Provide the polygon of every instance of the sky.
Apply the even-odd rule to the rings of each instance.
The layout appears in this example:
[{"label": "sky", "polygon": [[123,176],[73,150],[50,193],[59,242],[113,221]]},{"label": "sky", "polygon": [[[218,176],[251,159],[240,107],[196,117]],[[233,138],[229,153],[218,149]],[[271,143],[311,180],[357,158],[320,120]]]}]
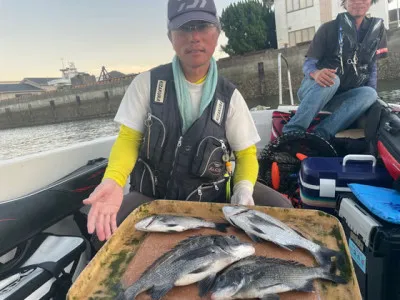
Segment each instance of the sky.
[{"label": "sky", "polygon": [[[174,53],[166,34],[167,16],[167,0],[0,0],[0,81],[19,81],[26,77],[61,77],[62,59],[65,63],[73,61],[79,71],[99,76],[103,65],[108,71],[117,70],[126,74],[140,72],[163,63],[170,62]],[[223,9],[237,0],[215,0],[220,16]],[[226,56],[218,45],[215,55],[216,59]],[[223,33],[220,38],[220,44],[225,45],[227,40]],[[395,7],[396,0],[390,5]]]},{"label": "sky", "polygon": [[[171,61],[174,53],[167,36],[167,0],[0,0],[0,81],[19,81],[27,77],[61,77],[62,59],[64,63],[73,62],[79,71],[99,76],[101,71],[101,67],[105,66],[108,71],[117,70],[126,74],[144,71],[152,67]],[[216,0],[217,9],[220,16],[223,9],[236,0]],[[225,56],[219,45],[215,54],[216,58]],[[220,44],[226,44],[227,38],[222,34],[220,38]]]}]

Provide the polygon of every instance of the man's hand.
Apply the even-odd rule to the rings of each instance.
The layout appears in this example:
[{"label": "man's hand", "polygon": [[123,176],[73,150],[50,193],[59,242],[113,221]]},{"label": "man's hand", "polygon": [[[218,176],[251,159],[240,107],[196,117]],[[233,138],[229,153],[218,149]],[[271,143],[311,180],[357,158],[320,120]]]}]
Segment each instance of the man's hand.
[{"label": "man's hand", "polygon": [[318,70],[310,74],[310,75],[320,86],[325,87],[326,87],[334,85],[334,80],[336,76],[336,70],[334,69],[327,69],[325,68],[321,70]]},{"label": "man's hand", "polygon": [[123,188],[117,184],[113,179],[106,179],[99,185],[98,185],[88,198],[82,202],[86,205],[92,205],[88,215],[88,222],[87,226],[89,234],[95,231],[99,240],[103,241],[110,238],[117,228],[116,220],[116,216],[121,206],[123,198]]},{"label": "man's hand", "polygon": [[236,184],[235,185],[233,189],[233,194],[231,198],[231,202],[232,204],[241,205],[254,205],[253,192],[253,188],[254,190],[253,184],[249,181],[245,180],[241,180],[243,181],[240,181]]}]

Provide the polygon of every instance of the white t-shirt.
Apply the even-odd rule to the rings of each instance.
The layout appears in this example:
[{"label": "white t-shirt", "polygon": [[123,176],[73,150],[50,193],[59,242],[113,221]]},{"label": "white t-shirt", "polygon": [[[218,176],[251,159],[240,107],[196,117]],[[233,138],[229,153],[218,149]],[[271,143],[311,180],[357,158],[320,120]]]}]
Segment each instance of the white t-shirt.
[{"label": "white t-shirt", "polygon": [[[146,71],[136,76],[128,88],[122,100],[115,118],[115,121],[132,129],[143,133],[144,129],[144,123],[146,116],[150,111],[150,71]],[[226,136],[229,144],[233,151],[241,151],[259,142],[260,138],[246,103],[239,91],[235,88],[230,104],[226,122]],[[195,84],[188,82],[189,92],[191,97],[193,112],[196,117],[199,113],[202,90],[204,83],[200,84]]]}]

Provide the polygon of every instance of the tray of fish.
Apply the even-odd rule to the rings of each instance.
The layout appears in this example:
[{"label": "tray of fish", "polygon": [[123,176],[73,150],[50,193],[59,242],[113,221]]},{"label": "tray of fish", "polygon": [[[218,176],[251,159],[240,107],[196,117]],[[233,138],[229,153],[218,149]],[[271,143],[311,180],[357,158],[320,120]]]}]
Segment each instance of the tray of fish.
[{"label": "tray of fish", "polygon": [[360,292],[342,226],[336,218],[319,211],[263,207],[259,206],[247,207],[208,203],[157,200],[141,206],[131,213],[112,237],[101,249],[80,275],[69,291],[66,299],[117,299],[122,300],[177,299],[220,300],[225,299],[312,300],[316,299],[355,300],[361,299]]}]

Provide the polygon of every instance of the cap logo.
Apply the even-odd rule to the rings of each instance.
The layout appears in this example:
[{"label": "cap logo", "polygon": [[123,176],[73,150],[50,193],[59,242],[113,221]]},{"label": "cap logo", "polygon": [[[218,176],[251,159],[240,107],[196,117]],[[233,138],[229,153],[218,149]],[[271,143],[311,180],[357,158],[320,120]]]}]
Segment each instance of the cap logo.
[{"label": "cap logo", "polygon": [[[192,9],[197,7],[200,8],[204,8],[207,4],[207,0],[194,0],[192,4],[182,3],[178,10],[178,12],[180,12],[185,9],[185,10]],[[177,0],[180,2],[183,0]]]}]

